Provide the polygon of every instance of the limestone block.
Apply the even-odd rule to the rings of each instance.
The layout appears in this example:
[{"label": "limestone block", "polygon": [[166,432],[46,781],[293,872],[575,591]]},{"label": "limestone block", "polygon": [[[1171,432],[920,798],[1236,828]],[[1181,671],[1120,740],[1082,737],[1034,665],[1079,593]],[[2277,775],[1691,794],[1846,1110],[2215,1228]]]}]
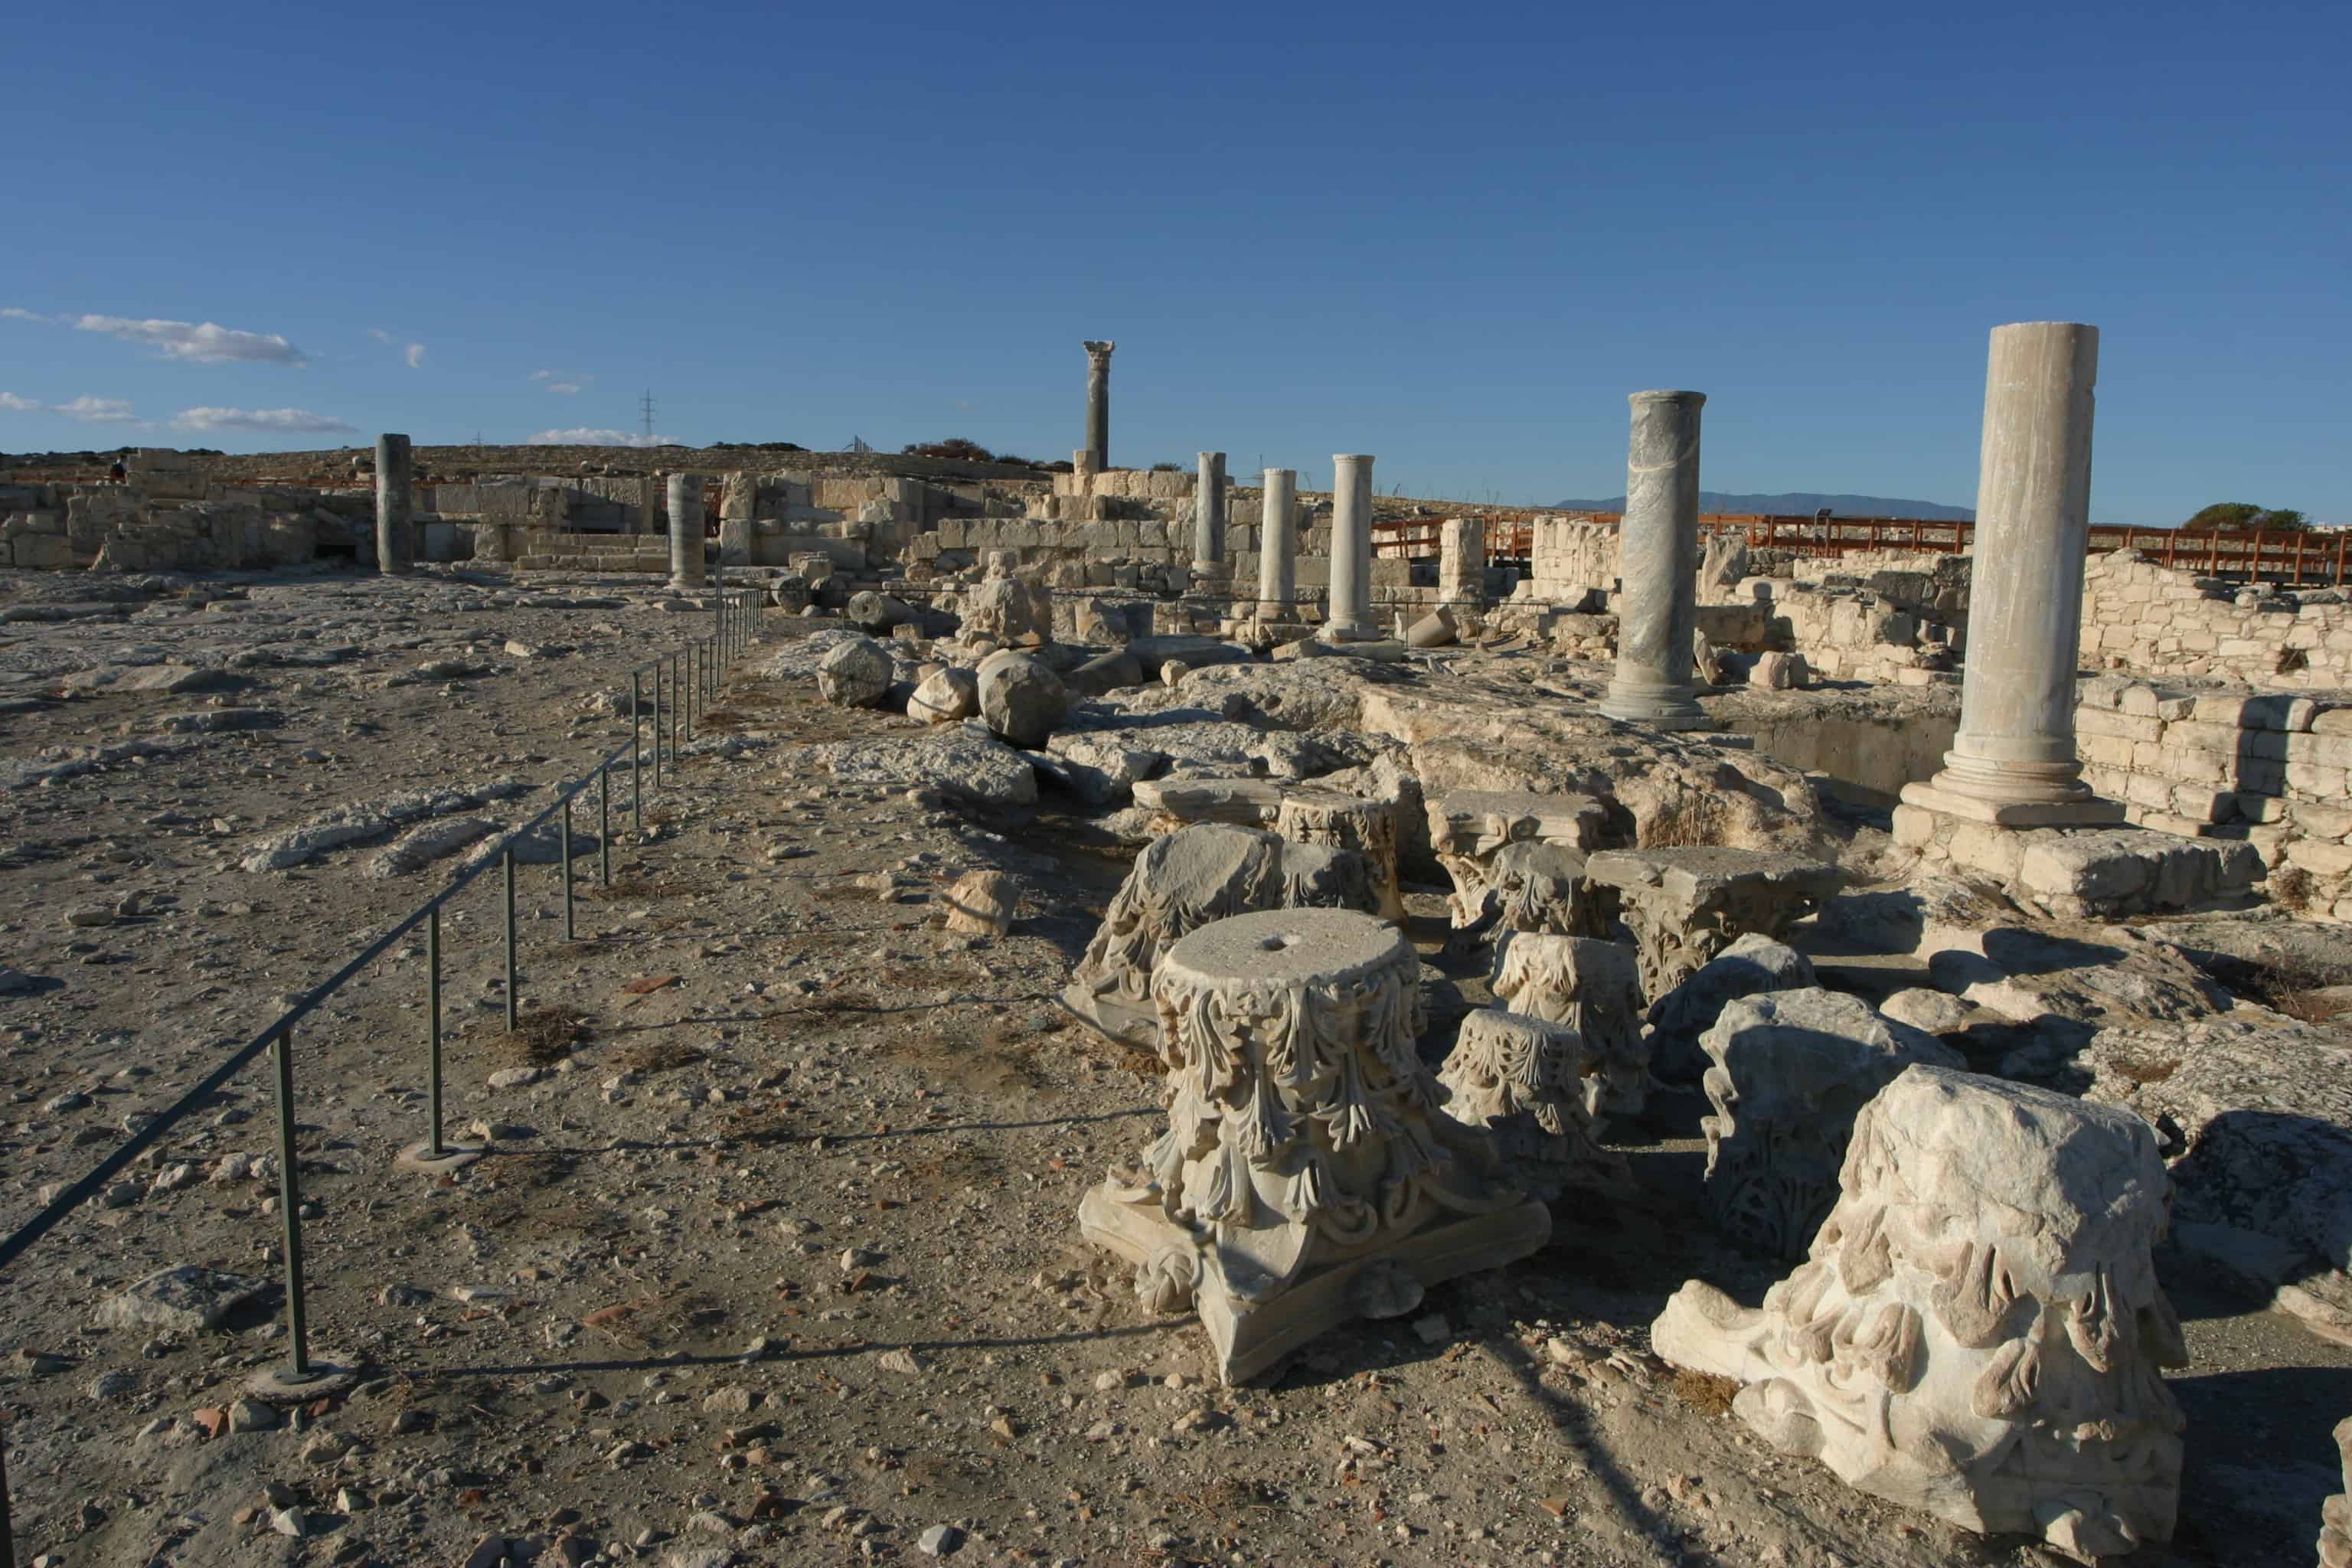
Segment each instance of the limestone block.
[{"label": "limestone block", "polygon": [[1767,651],[1757,655],[1749,671],[1748,682],[1751,687],[1775,690],[1805,689],[1810,684],[1810,674],[1803,654],[1790,652]]},{"label": "limestone block", "polygon": [[73,548],[68,539],[51,534],[25,533],[17,535],[12,542],[14,563],[16,567],[49,570],[68,569],[75,565]]},{"label": "limestone block", "polygon": [[963,934],[1003,936],[1008,931],[1018,910],[1018,886],[1009,875],[999,870],[979,869],[966,874],[946,890],[943,900],[947,909],[946,930]]},{"label": "limestone block", "polygon": [[817,679],[820,695],[829,704],[844,707],[873,707],[881,701],[895,677],[895,667],[888,653],[878,644],[864,637],[840,643],[827,652],[818,666]]},{"label": "limestone block", "polygon": [[919,682],[908,699],[908,714],[932,724],[954,722],[973,717],[979,712],[978,681],[974,671],[966,668],[951,668],[938,670]]},{"label": "limestone block", "polygon": [[1307,789],[1286,793],[1278,810],[1275,827],[1283,839],[1350,849],[1362,855],[1371,868],[1381,918],[1401,923],[1404,918],[1397,857],[1397,807],[1393,802],[1365,799],[1326,789]]},{"label": "limestone block", "polygon": [[1587,877],[1599,887],[1614,889],[1621,915],[1634,935],[1641,957],[1643,994],[1662,997],[1740,936],[1753,931],[1777,938],[1836,891],[1840,876],[1832,865],[1782,852],[1701,846],[1602,851],[1587,861]]},{"label": "limestone block", "polygon": [[1810,960],[1791,947],[1757,931],[1741,935],[1679,984],[1649,1004],[1651,1067],[1654,1076],[1668,1083],[1693,1084],[1702,1079],[1709,1062],[1700,1042],[1730,1003],[1742,997],[1814,986],[1816,977]]},{"label": "limestone block", "polygon": [[1576,1031],[1563,1025],[1494,1008],[1479,1008],[1467,1014],[1438,1077],[1449,1093],[1448,1114],[1491,1135],[1511,1184],[1549,1203],[1572,1187],[1615,1198],[1629,1195],[1634,1188],[1625,1157],[1600,1144],[1594,1135],[1594,1116],[1585,1099],[1584,1083],[1603,1066]]},{"label": "limestone block", "polygon": [[1228,1384],[1254,1377],[1315,1336],[1357,1317],[1391,1318],[1413,1310],[1432,1284],[1529,1255],[1549,1237],[1549,1210],[1515,1194],[1500,1178],[1492,1141],[1438,1109],[1444,1094],[1415,1051],[1423,1016],[1416,952],[1392,926],[1350,910],[1277,910],[1238,916],[1200,929],[1170,949],[1152,984],[1168,1068],[1169,1128],[1133,1167],[1115,1172],[1080,1205],[1081,1233],[1137,1266],[1137,1292],[1152,1311],[1197,1310]]},{"label": "limestone block", "polygon": [[1496,951],[1489,989],[1507,1010],[1565,1026],[1576,1031],[1599,1064],[1599,1070],[1584,1079],[1586,1104],[1592,1115],[1635,1115],[1644,1108],[1650,1078],[1649,1046],[1642,1031],[1643,1003],[1635,952],[1624,944],[1581,937],[1522,932],[1505,935]]},{"label": "limestone block", "polygon": [[1709,1147],[1704,1194],[1713,1221],[1730,1239],[1752,1250],[1790,1258],[1801,1258],[1837,1195],[1837,1177],[1860,1107],[1912,1062],[1958,1069],[1967,1065],[1959,1055],[1919,1030],[1888,1021],[1856,998],[1811,986],[1748,995],[1731,1000],[1701,1041],[1709,1063],[1702,1083],[1714,1111],[1701,1122]]},{"label": "limestone block", "polygon": [[1069,700],[1060,678],[1043,661],[1010,648],[990,654],[979,666],[976,674],[981,715],[991,731],[1013,745],[1027,749],[1041,747],[1065,719]]},{"label": "limestone block", "polygon": [[[1500,903],[1501,876],[1496,858],[1510,845],[1528,844],[1580,851],[1597,840],[1603,819],[1600,803],[1587,795],[1543,795],[1522,792],[1458,791],[1425,806],[1433,851],[1453,881],[1452,921],[1456,929],[1488,930],[1500,919],[1504,930],[1558,930],[1560,934],[1601,934],[1588,919],[1549,925],[1545,917],[1559,907],[1540,889],[1548,874],[1567,871],[1566,864],[1536,863],[1522,856],[1515,859],[1519,903],[1506,919]],[[1582,858],[1575,854],[1573,904],[1582,889]]]},{"label": "limestone block", "polygon": [[2169,1539],[2178,1506],[2183,1417],[2159,1371],[2187,1360],[2179,1321],[2156,1279],[2151,1251],[2165,1225],[2166,1184],[2152,1130],[2136,1116],[2042,1090],[1927,1066],[1912,1066],[1871,1100],[1856,1119],[1833,1209],[1813,1240],[1808,1260],[1749,1310],[1701,1281],[1685,1285],[1653,1327],[1653,1348],[1669,1363],[1742,1383],[1733,1412],[1779,1450],[1817,1458],[1852,1486],[1981,1533],[2025,1533],[2084,1562]]},{"label": "limestone block", "polygon": [[2352,1417],[2336,1425],[2333,1435],[2337,1449],[2338,1469],[2346,1490],[2326,1498],[2322,1510],[2322,1530],[2316,1544],[2321,1568],[2352,1568]]}]

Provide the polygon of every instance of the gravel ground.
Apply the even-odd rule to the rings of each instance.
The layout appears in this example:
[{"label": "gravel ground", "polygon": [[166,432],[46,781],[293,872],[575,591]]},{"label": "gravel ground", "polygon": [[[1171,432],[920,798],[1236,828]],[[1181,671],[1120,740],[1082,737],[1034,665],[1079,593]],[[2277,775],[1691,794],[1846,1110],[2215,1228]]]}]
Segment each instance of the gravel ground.
[{"label": "gravel ground", "polygon": [[[190,1264],[267,1282],[279,1268],[270,1074],[257,1064],[5,1273],[0,1395],[19,1551],[66,1564],[459,1563],[518,1560],[823,1564],[947,1553],[971,1564],[2042,1563],[2053,1554],[1881,1504],[1767,1448],[1725,1413],[1726,1386],[1665,1369],[1646,1352],[1646,1326],[1676,1284],[1700,1275],[1752,1301],[1780,1269],[1718,1245],[1696,1216],[1696,1103],[1674,1103],[1628,1148],[1643,1196],[1615,1214],[1563,1205],[1552,1243],[1522,1265],[1435,1289],[1417,1315],[1328,1335],[1262,1388],[1218,1387],[1191,1320],[1146,1317],[1120,1271],[1076,1240],[1079,1195],[1159,1131],[1155,1066],[1079,1026],[1055,999],[1125,862],[1065,801],[993,818],[835,781],[798,747],[912,728],[745,674],[648,810],[642,837],[615,812],[612,889],[596,888],[593,809],[580,825],[578,940],[565,942],[554,865],[521,868],[520,1032],[506,1032],[498,877],[459,896],[445,931],[449,1127],[492,1145],[479,1163],[435,1178],[394,1165],[425,1124],[424,944],[407,942],[322,1008],[294,1048],[312,1345],[361,1373],[352,1392],[280,1415],[239,1402],[246,1380],[286,1354],[284,1305],[268,1290],[215,1328],[95,1326],[100,1307],[152,1271]],[[286,870],[243,868],[273,837],[340,806],[516,779],[531,792],[450,812],[516,822],[629,729],[607,698],[628,664],[709,626],[657,591],[426,574],[406,584],[309,575],[201,584],[226,607],[134,595],[135,615],[0,625],[0,768],[142,741],[165,749],[0,792],[0,964],[16,974],[0,1005],[9,1115],[0,1126],[0,1222],[14,1226],[455,869],[464,850],[404,876],[370,874],[389,837],[337,846]],[[2352,1407],[2352,1353],[2188,1274],[2172,1279],[2195,1360],[2173,1383],[2191,1417],[2180,1538],[2130,1560],[2149,1565],[2305,1562],[2336,1469],[2327,1428]],[[981,867],[1019,881],[1022,916],[1002,939],[945,931],[938,895]],[[1430,1056],[1484,990],[1444,950],[1442,898],[1409,898],[1436,1005]],[[90,671],[226,668],[237,689],[55,691]],[[0,610],[59,598],[64,581],[7,574]],[[275,717],[212,729],[168,716],[258,709]],[[410,678],[446,660],[483,672]]]}]

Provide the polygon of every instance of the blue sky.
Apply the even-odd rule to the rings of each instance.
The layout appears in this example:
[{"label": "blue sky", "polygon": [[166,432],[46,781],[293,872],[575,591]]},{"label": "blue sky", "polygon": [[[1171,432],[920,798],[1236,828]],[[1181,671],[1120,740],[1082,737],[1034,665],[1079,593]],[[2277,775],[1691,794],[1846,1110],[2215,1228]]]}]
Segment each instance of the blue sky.
[{"label": "blue sky", "polygon": [[1137,466],[1222,447],[1237,474],[1280,463],[1326,484],[1333,451],[1374,452],[1382,490],[1531,502],[1622,489],[1628,391],[1677,385],[1707,391],[1703,482],[1718,490],[1823,489],[1971,503],[1987,330],[2011,320],[2082,319],[2103,328],[2094,515],[2155,524],[2232,499],[2352,521],[2352,97],[2343,87],[2352,12],[2347,5],[1532,6],[932,4],[845,6],[265,6],[27,5],[11,18],[9,239],[0,249],[0,449],[162,443],[263,449],[347,444],[394,428],[429,443],[636,426],[641,390],[674,439],[898,444],[954,435],[1038,458],[1081,444],[1085,337],[1115,338],[1113,460]]}]

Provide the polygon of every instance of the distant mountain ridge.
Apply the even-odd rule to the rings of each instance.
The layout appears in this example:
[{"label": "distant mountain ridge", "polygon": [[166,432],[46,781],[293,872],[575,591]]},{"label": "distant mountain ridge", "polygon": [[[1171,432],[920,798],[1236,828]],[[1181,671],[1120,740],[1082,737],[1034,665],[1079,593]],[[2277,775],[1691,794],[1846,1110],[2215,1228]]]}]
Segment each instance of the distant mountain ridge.
[{"label": "distant mountain ridge", "polygon": [[[1928,521],[1973,521],[1974,510],[1916,500],[1857,495],[1798,492],[1780,494],[1727,493],[1701,490],[1698,503],[1700,511],[1742,514],[1811,515],[1826,507],[1837,515],[1914,518]],[[1601,500],[1571,500],[1551,503],[1552,510],[1620,512],[1624,509],[1625,496]]]}]

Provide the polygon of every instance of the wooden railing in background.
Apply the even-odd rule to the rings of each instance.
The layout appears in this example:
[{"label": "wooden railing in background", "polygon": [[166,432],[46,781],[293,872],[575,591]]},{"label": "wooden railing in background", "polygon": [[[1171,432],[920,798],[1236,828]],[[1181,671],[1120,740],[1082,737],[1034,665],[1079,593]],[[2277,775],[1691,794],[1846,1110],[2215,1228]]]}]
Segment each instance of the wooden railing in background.
[{"label": "wooden railing in background", "polygon": [[[2199,531],[2095,525],[2088,531],[2090,553],[2134,548],[2166,566],[2212,578],[2270,582],[2289,586],[2342,586],[2352,583],[2352,528],[2320,531]],[[1786,550],[1799,554],[1837,556],[1853,553],[1967,553],[1973,547],[1974,522],[1881,517],[1829,519],[1758,514],[1700,514],[1701,533],[1737,530],[1744,533],[1751,548]],[[1420,561],[1438,559],[1441,519],[1417,518],[1375,521],[1371,529],[1374,556]],[[1474,514],[1485,522],[1488,562],[1527,563],[1531,556],[1535,513]],[[1579,521],[1615,525],[1620,513],[1563,513]]]}]

